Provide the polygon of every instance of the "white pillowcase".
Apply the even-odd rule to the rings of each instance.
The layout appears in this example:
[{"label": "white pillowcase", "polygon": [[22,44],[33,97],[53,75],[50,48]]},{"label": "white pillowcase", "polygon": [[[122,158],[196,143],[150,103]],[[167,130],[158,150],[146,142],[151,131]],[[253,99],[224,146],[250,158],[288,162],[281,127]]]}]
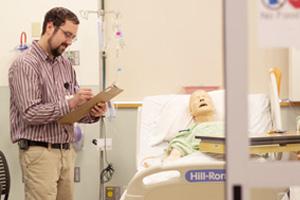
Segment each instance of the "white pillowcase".
[{"label": "white pillowcase", "polygon": [[189,123],[192,121],[192,117],[189,111],[189,106],[188,108],[190,95],[175,95],[169,99],[163,107],[161,111],[157,120],[157,126],[153,129],[153,134],[150,141],[150,145],[156,145],[162,142],[163,141],[168,141],[174,137],[178,132],[179,131],[187,128]]},{"label": "white pillowcase", "polygon": [[225,111],[224,90],[216,90],[214,91],[208,92],[213,102],[215,108],[216,116],[216,120],[219,121],[224,121],[225,117]]},{"label": "white pillowcase", "polygon": [[[249,94],[248,97],[248,128],[249,136],[261,135],[264,134],[272,129],[272,122],[270,106],[270,100],[268,96],[268,95],[260,93],[256,94]],[[215,90],[215,91],[208,92],[213,101],[216,111],[216,115],[217,119],[216,120],[224,121],[225,119],[225,105],[224,90]]]}]

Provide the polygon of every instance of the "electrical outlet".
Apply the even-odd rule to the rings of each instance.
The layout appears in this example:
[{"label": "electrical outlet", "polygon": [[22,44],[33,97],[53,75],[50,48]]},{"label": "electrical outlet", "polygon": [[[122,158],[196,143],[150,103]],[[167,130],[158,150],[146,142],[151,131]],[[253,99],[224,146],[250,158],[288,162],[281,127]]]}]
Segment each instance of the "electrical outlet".
[{"label": "electrical outlet", "polygon": [[119,200],[121,196],[121,191],[119,186],[106,186],[105,189],[105,200]]},{"label": "electrical outlet", "polygon": [[112,138],[106,138],[106,140],[102,138],[103,139],[93,139],[92,143],[96,145],[100,150],[104,150],[106,147],[106,150],[111,150],[112,148]]}]

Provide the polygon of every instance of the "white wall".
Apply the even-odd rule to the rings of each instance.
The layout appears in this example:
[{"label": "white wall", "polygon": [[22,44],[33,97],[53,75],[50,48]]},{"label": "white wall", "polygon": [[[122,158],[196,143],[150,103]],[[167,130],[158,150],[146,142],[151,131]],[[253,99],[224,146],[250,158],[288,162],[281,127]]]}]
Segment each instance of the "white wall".
[{"label": "white wall", "polygon": [[[108,55],[107,83],[109,84],[115,81],[126,91],[117,99],[124,100],[140,100],[143,96],[152,94],[181,92],[182,86],[199,85],[212,85],[223,86],[222,75],[222,23],[221,1],[217,0],[209,1],[190,0],[183,2],[178,0],[152,1],[139,0],[129,1],[107,1],[107,10],[121,11],[121,23],[125,37],[126,47],[120,53],[118,60],[115,54],[114,41],[112,33],[113,15],[107,15],[106,34]],[[31,43],[31,23],[36,22],[42,23],[44,13],[52,6],[65,5],[79,15],[79,10],[97,10],[97,0],[80,1],[76,0],[71,2],[67,0],[41,1],[19,1],[13,0],[7,2],[7,5],[0,8],[0,23],[4,28],[0,41],[3,45],[0,51],[1,58],[0,63],[0,74],[7,74],[7,70],[12,59],[17,54],[13,49],[18,45],[20,33],[26,31],[28,38]],[[99,83],[98,78],[100,74],[98,68],[98,44],[96,15],[89,15],[89,21],[80,17],[81,23],[78,35],[79,40],[70,49],[80,49],[81,57],[81,65],[76,68],[79,81],[84,85],[95,85]],[[7,85],[7,75],[5,78],[0,80],[0,85]],[[124,68],[117,78],[116,69],[120,66]]]},{"label": "white wall", "polygon": [[[38,22],[42,25],[44,14],[51,8],[55,6],[66,6],[73,11],[79,16],[79,10],[84,9],[95,9],[97,6],[97,1],[93,0],[84,0],[86,1],[75,0],[71,1],[67,0],[62,0],[40,1],[31,0],[23,1],[12,0],[5,2],[5,6],[0,6],[0,16],[1,34],[0,41],[1,45],[0,52],[1,57],[0,62],[0,75],[1,73],[0,85],[5,86],[8,84],[7,71],[12,60],[18,53],[18,52],[14,50],[19,44],[21,31],[25,31],[27,34],[27,43],[30,44],[32,40],[31,23]],[[89,20],[80,19],[81,23],[78,33],[78,40],[69,48],[74,50],[79,49],[81,54],[81,65],[76,67],[77,74],[79,82],[84,85],[98,85],[99,81],[98,64],[98,42],[96,16],[94,15],[89,18]]]},{"label": "white wall", "polygon": [[[109,56],[108,83],[111,83],[117,80],[120,86],[124,88],[125,92],[118,98],[122,100],[138,100],[147,95],[154,95],[164,93],[176,93],[181,92],[181,87],[185,85],[214,85],[223,86],[222,39],[222,1],[217,0],[207,1],[200,0],[176,1],[169,0],[161,1],[156,0],[152,1],[134,1],[130,4],[126,1],[121,1],[111,0],[108,7],[117,11],[120,11],[122,15],[120,20],[124,34],[125,41],[127,45],[120,53],[119,57],[115,59],[115,51],[108,51]],[[264,93],[268,91],[269,83],[269,77],[268,72],[271,67],[279,67],[282,71],[282,76],[281,97],[287,97],[288,93],[288,49],[268,49],[259,47],[257,35],[257,1],[249,1],[249,7],[248,33],[249,43],[248,56],[249,62],[249,93]],[[123,71],[116,76],[116,70],[118,66],[122,66]],[[112,30],[111,25],[106,30]],[[107,35],[111,36],[111,32]]]},{"label": "white wall", "polygon": [[[179,0],[134,0],[128,1],[110,0],[108,3],[108,9],[113,9],[121,12],[122,15],[120,20],[122,25],[126,46],[120,53],[120,57],[117,59],[114,51],[109,51],[110,59],[109,58],[108,81],[110,83],[116,80],[126,91],[118,98],[124,100],[138,100],[147,95],[155,95],[165,93],[180,93],[183,86],[199,85],[203,86],[212,85],[223,86],[222,47],[222,1],[218,0],[187,0],[183,1]],[[116,67],[122,65],[123,69],[119,76],[116,75]]]},{"label": "white wall", "polygon": [[[143,0],[129,1],[123,1],[109,0],[106,6],[108,10],[120,11],[121,16],[119,21],[124,35],[126,45],[117,58],[115,48],[116,42],[113,38],[113,15],[107,15],[106,34],[108,55],[107,78],[107,84],[117,81],[118,85],[126,90],[116,99],[121,100],[139,100],[144,96],[165,93],[180,93],[182,86],[191,85],[214,85],[223,86],[222,45],[222,5],[220,0],[205,1],[201,0],[176,1],[170,0],[160,1],[156,0],[150,1]],[[12,58],[18,53],[13,50],[19,43],[20,32],[25,31],[28,36],[29,44],[31,41],[31,23],[36,22],[42,23],[44,13],[52,6],[65,5],[79,15],[79,10],[97,10],[97,0],[75,1],[65,0],[37,1],[30,0],[26,1],[11,0],[0,8],[0,23],[2,27],[0,41],[2,45],[0,52],[0,73],[3,77],[0,81],[0,85],[7,85],[7,71]],[[287,97],[288,49],[261,49],[257,43],[257,32],[256,1],[249,1],[249,67],[249,92],[264,92],[268,90],[268,69],[275,66],[280,67],[283,73],[282,95]],[[79,40],[72,45],[70,49],[80,50],[81,66],[75,66],[79,82],[83,85],[98,85],[100,76],[98,60],[98,32],[96,15],[92,13],[87,21],[80,17],[81,23],[78,35]],[[118,74],[116,71],[118,67],[122,67],[122,71]]]}]

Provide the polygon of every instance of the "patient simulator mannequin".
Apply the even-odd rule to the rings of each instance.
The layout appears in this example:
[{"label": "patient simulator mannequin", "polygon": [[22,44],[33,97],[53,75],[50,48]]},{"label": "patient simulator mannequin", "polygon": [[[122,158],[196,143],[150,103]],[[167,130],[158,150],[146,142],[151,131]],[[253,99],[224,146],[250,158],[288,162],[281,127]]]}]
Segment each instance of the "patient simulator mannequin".
[{"label": "patient simulator mannequin", "polygon": [[[196,139],[195,136],[203,136],[224,137],[224,122],[216,120],[216,113],[214,105],[212,100],[208,93],[202,90],[197,90],[191,95],[189,103],[189,111],[193,118],[193,122],[189,125],[187,129],[179,131],[175,137],[169,141],[168,147],[165,152],[166,153],[162,161],[163,162],[173,161],[181,157],[186,156],[195,152],[199,152],[199,147],[200,139]],[[201,152],[202,154],[215,160],[224,160],[224,154],[212,153],[207,153]],[[251,159],[258,161],[265,161],[265,155],[255,154],[251,154]],[[148,163],[149,159],[157,157],[156,156],[152,157],[148,157],[143,160],[143,166],[147,168],[151,166],[149,162]]]},{"label": "patient simulator mannequin", "polygon": [[193,117],[193,122],[188,129],[180,131],[178,133],[169,143],[167,150],[166,149],[167,156],[164,161],[168,161],[175,160],[179,158],[192,153],[199,150],[199,139],[194,138],[197,135],[220,136],[224,136],[224,123],[219,121],[215,121],[215,109],[211,98],[208,93],[203,90],[197,90],[191,95],[189,104],[189,108],[190,112]]}]

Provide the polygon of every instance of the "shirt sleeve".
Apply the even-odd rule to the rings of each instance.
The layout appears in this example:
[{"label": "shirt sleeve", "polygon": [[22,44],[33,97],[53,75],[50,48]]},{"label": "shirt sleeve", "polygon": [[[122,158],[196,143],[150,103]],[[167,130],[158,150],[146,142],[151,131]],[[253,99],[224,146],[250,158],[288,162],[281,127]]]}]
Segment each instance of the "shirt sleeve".
[{"label": "shirt sleeve", "polygon": [[25,122],[29,124],[46,124],[57,120],[70,111],[68,103],[66,99],[62,99],[56,102],[43,103],[42,98],[42,91],[39,74],[37,70],[36,70],[26,62],[21,62],[23,63],[15,67],[13,75],[13,86],[16,104]]}]

